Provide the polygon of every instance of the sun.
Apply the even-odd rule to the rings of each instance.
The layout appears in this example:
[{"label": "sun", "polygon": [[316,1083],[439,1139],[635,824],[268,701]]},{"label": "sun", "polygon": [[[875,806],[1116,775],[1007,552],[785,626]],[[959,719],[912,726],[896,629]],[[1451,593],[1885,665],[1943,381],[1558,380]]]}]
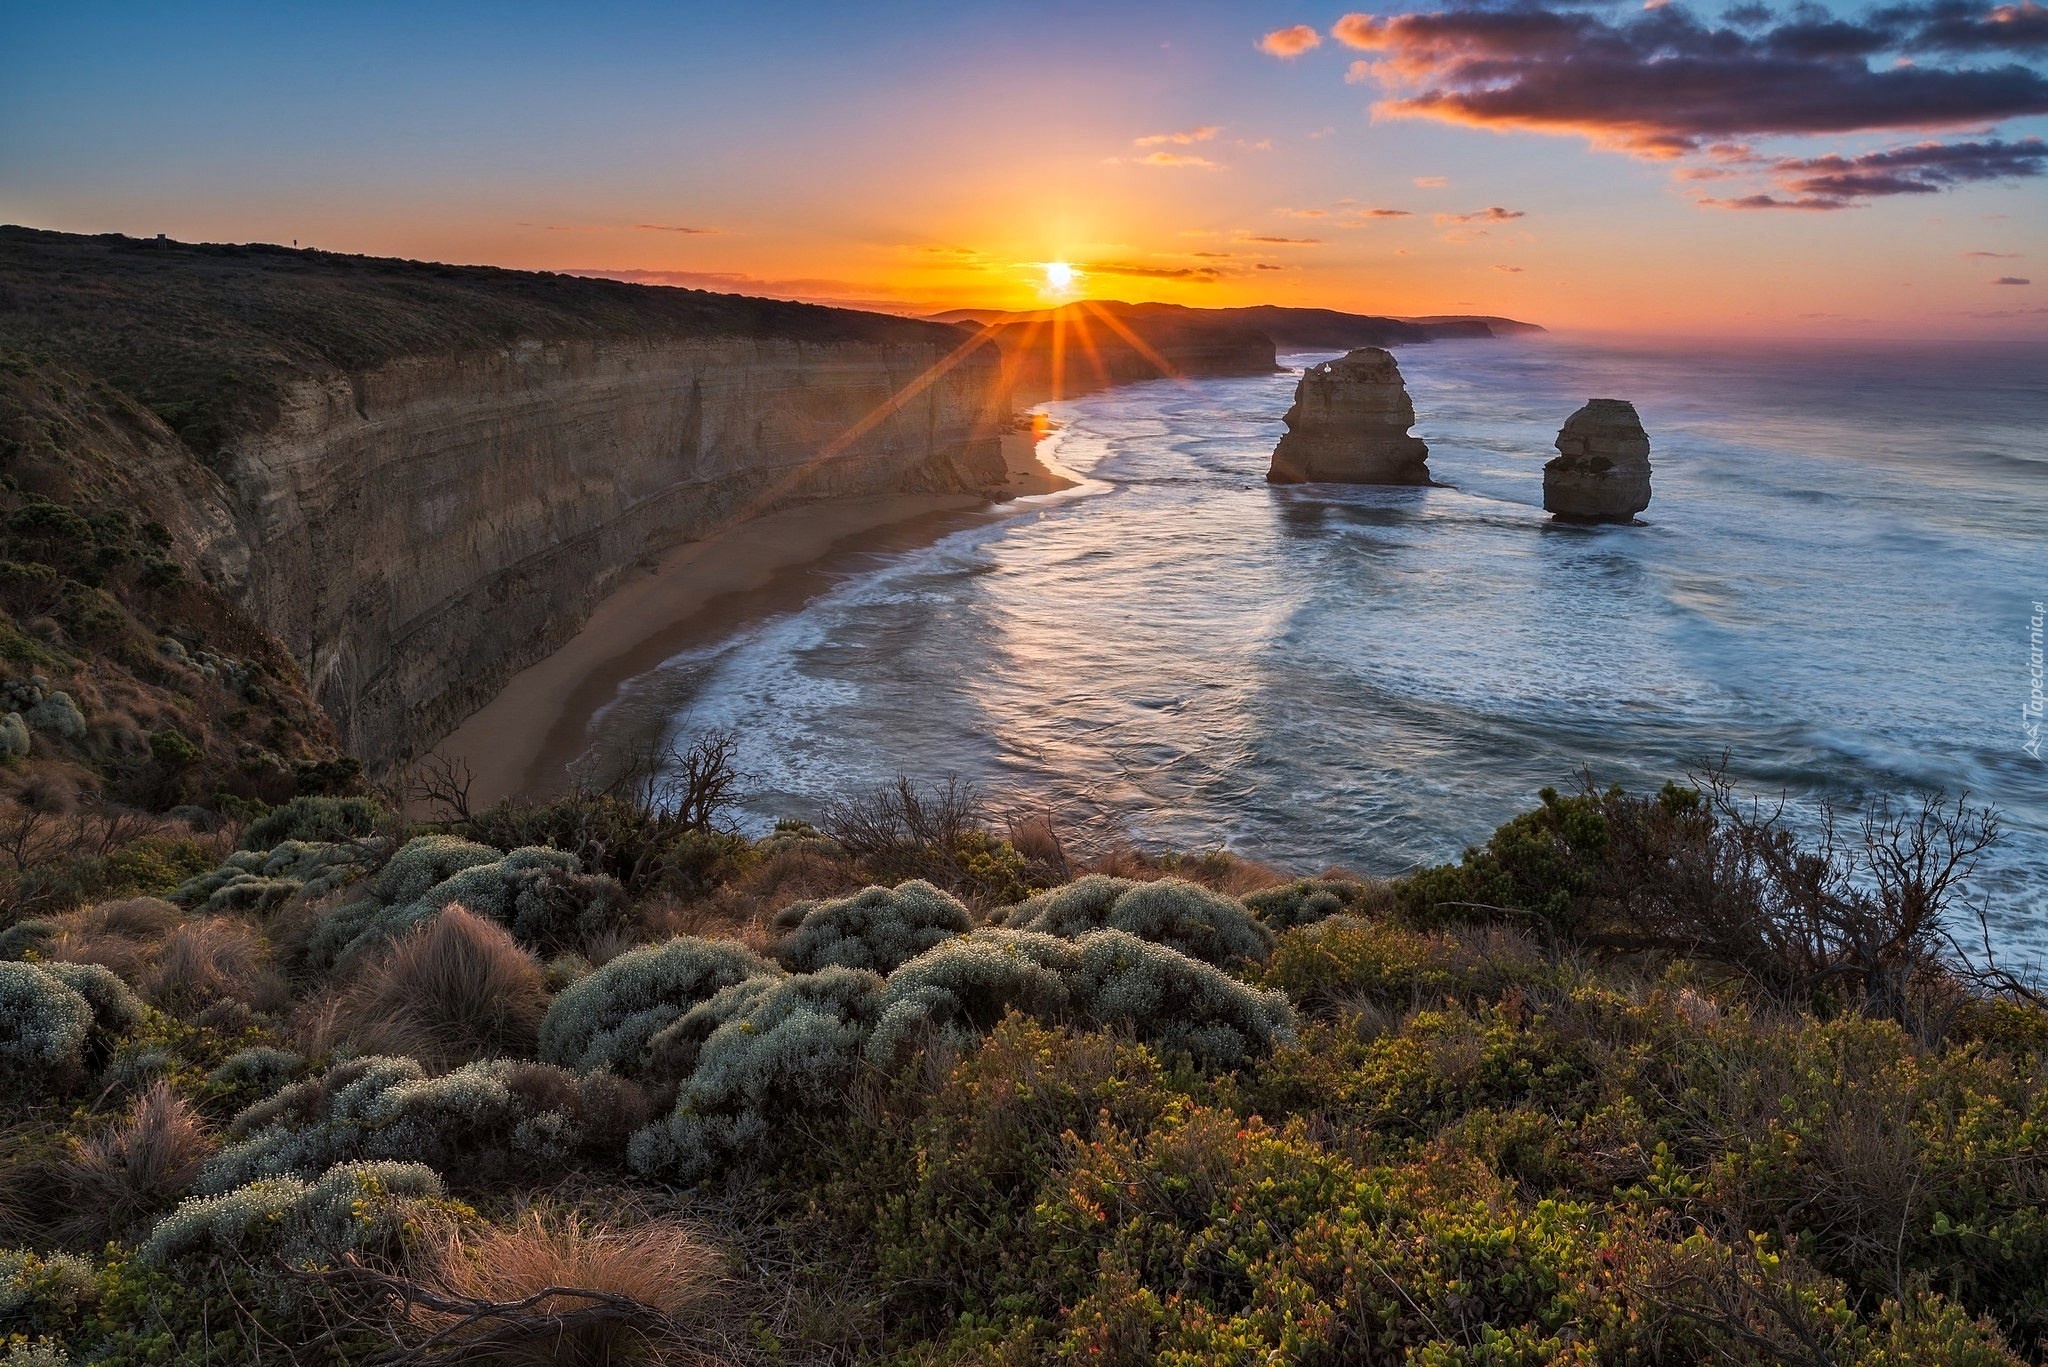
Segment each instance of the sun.
[{"label": "sun", "polygon": [[1073,292],[1080,274],[1072,265],[1063,261],[1055,261],[1043,264],[1044,286],[1047,292],[1061,294]]}]

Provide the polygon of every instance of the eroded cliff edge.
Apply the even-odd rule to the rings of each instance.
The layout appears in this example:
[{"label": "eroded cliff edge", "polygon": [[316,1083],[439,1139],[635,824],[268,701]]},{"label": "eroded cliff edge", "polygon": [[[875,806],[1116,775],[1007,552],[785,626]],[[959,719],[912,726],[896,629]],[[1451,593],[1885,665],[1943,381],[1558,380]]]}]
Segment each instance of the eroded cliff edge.
[{"label": "eroded cliff edge", "polygon": [[177,430],[197,469],[161,488],[200,568],[292,651],[353,752],[378,769],[424,750],[521,668],[564,641],[621,574],[648,556],[733,521],[802,499],[900,492],[992,493],[1006,480],[998,443],[1009,409],[993,347],[947,361],[969,334],[951,327],[796,305],[554,277],[246,248],[203,248],[6,229],[0,233],[0,342],[48,350],[130,392]]}]

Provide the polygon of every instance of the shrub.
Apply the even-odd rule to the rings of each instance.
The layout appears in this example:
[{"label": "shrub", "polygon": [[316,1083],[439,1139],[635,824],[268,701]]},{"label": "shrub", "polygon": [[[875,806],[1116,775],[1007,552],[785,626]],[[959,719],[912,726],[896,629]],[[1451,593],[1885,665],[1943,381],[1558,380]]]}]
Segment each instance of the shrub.
[{"label": "shrub", "polygon": [[236,912],[261,913],[296,897],[317,898],[344,887],[363,872],[372,854],[365,847],[344,843],[319,843],[284,840],[267,850],[235,851],[217,868],[184,881],[171,894],[171,900],[210,916]]},{"label": "shrub", "polygon": [[375,834],[386,814],[376,802],[365,797],[298,796],[258,818],[244,831],[239,847],[245,851],[268,851],[287,841],[324,844],[367,839]]},{"label": "shrub", "polygon": [[562,991],[550,1007],[539,1031],[539,1057],[581,1073],[606,1067],[624,1076],[640,1076],[645,1068],[647,1043],[660,1031],[725,988],[753,977],[780,977],[782,970],[738,943],[685,937],[624,953]]},{"label": "shrub", "polygon": [[910,1049],[932,1035],[958,1049],[969,1048],[1011,1010],[1051,1023],[1086,1017],[1088,1002],[1077,999],[1072,985],[1082,954],[1072,942],[1050,935],[999,928],[987,928],[946,941],[890,975],[883,995],[877,1026],[867,1048],[867,1058],[885,1068],[900,1062]]},{"label": "shrub", "polygon": [[1282,931],[1318,923],[1334,915],[1360,916],[1391,906],[1391,898],[1383,886],[1350,881],[1346,879],[1302,879],[1277,887],[1248,893],[1241,900],[1271,930]]},{"label": "shrub", "polygon": [[446,1067],[487,1056],[531,1054],[548,1003],[539,962],[501,927],[452,904],[396,942],[357,976],[341,998],[337,1024],[345,1035],[371,1052],[410,1055],[433,1067]]},{"label": "shrub", "polygon": [[1186,1052],[1203,1068],[1237,1069],[1268,1053],[1275,1044],[1292,1039],[1294,1015],[1283,993],[1256,989],[1212,966],[1157,943],[1116,930],[1103,930],[1077,940],[1081,958],[1073,980],[1075,992],[1095,1022],[1128,1028],[1138,1037],[1169,1052]]},{"label": "shrub", "polygon": [[1241,901],[1174,877],[1145,883],[1092,874],[1062,888],[1043,893],[1011,909],[1000,921],[1005,927],[1075,938],[1097,929],[1116,929],[1172,948],[1184,954],[1223,967],[1266,959],[1272,947],[1272,933],[1256,920]]},{"label": "shrub", "polygon": [[611,879],[577,873],[575,857],[553,848],[529,847],[506,853],[444,835],[418,837],[402,848],[376,879],[370,896],[337,909],[320,922],[308,946],[308,956],[317,966],[343,966],[380,944],[430,919],[440,909],[457,901],[474,913],[490,917],[536,948],[550,949],[579,944],[624,924],[626,911],[623,891]]},{"label": "shrub", "polygon": [[33,746],[31,733],[21,713],[17,711],[9,711],[0,716],[0,758],[24,758],[31,753]]},{"label": "shrub", "polygon": [[1412,930],[1386,921],[1362,921],[1339,915],[1281,935],[1260,982],[1279,989],[1305,1008],[1316,1011],[1365,1004],[1396,1011],[1441,1002],[1447,995],[1469,1003],[1496,998],[1511,986],[1562,988],[1572,975],[1545,957],[1534,943],[1518,930],[1486,928],[1450,933]]},{"label": "shrub", "polygon": [[608,1168],[622,1159],[627,1138],[648,1119],[649,1106],[638,1088],[602,1072],[583,1079],[547,1064],[499,1059],[470,1064],[432,1077],[415,1060],[372,1057],[339,1064],[325,1075],[294,1084],[236,1117],[230,1132],[244,1137],[220,1150],[203,1168],[199,1189],[216,1192],[274,1175],[315,1173],[335,1163],[387,1159],[422,1160],[469,1189],[486,1189],[513,1180],[547,1180],[572,1167]]},{"label": "shrub", "polygon": [[96,1243],[122,1235],[142,1219],[160,1211],[192,1185],[212,1144],[203,1122],[169,1083],[159,1081],[142,1090],[124,1121],[80,1144],[74,1156],[59,1169],[71,1216],[64,1229],[67,1239]]},{"label": "shrub", "polygon": [[744,1154],[767,1160],[778,1156],[797,1125],[840,1104],[859,1064],[862,1046],[876,1018],[883,980],[866,970],[831,967],[820,972],[783,978],[759,989],[748,983],[728,990],[735,1009],[706,1038],[671,1115],[634,1135],[629,1156],[636,1171],[651,1175],[673,1174],[685,1181],[703,1180]]},{"label": "shrub", "polygon": [[137,1251],[143,1263],[159,1265],[223,1257],[252,1259],[268,1253],[300,1266],[323,1267],[339,1265],[344,1255],[387,1253],[395,1250],[419,1202],[437,1200],[444,1194],[441,1179],[428,1167],[408,1161],[334,1164],[312,1181],[294,1176],[271,1176],[212,1195],[189,1198],[159,1222]]},{"label": "shrub", "polygon": [[810,973],[830,965],[869,969],[885,975],[939,943],[972,930],[972,920],[963,904],[924,881],[909,881],[893,889],[871,887],[850,897],[818,902],[799,902],[779,913],[770,924],[791,930],[775,952],[785,968]]},{"label": "shrub", "polygon": [[116,1036],[140,1022],[144,1008],[124,984],[99,965],[0,962],[0,1083],[16,1091],[34,1092],[72,1085],[105,1060]]},{"label": "shrub", "polygon": [[[488,1353],[493,1361],[592,1367],[616,1367],[650,1354],[656,1361],[668,1361],[665,1350],[683,1349],[686,1322],[718,1300],[723,1257],[680,1221],[654,1220],[622,1228],[591,1222],[572,1212],[555,1218],[533,1209],[511,1224],[469,1230],[445,1224],[428,1254],[430,1282],[444,1295],[497,1304],[519,1303],[519,1314],[465,1324],[450,1312],[414,1307],[412,1325],[425,1337],[441,1335]],[[637,1303],[652,1314],[561,1320],[592,1304],[588,1297],[549,1292],[554,1288],[576,1288]]]},{"label": "shrub", "polygon": [[291,1051],[267,1046],[253,1046],[235,1052],[206,1074],[206,1083],[227,1096],[238,1100],[245,1106],[273,1094],[293,1080],[304,1066],[304,1057]]}]

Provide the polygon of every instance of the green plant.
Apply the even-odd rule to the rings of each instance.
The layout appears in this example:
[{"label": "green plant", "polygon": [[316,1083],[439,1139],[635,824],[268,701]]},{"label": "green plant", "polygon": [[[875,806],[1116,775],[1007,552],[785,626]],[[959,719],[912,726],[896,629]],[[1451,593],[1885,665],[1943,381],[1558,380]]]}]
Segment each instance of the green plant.
[{"label": "green plant", "polygon": [[789,932],[775,951],[785,968],[808,973],[830,965],[870,969],[885,975],[943,941],[970,931],[974,924],[965,906],[927,882],[909,881],[893,889],[872,887],[852,896],[824,901],[795,903],[775,916],[770,925]]},{"label": "green plant", "polygon": [[1004,927],[1074,938],[1098,929],[1121,930],[1224,968],[1265,959],[1271,950],[1273,934],[1238,900],[1175,877],[1142,883],[1092,874],[1066,886],[1048,891],[1008,909],[998,920]]},{"label": "green plant", "polygon": [[737,943],[682,936],[659,945],[628,951],[561,991],[541,1024],[538,1047],[540,1058],[578,1072],[607,1068],[624,1076],[639,1076],[647,1065],[646,1046],[655,1035],[722,990],[749,979],[781,977],[781,969]]}]

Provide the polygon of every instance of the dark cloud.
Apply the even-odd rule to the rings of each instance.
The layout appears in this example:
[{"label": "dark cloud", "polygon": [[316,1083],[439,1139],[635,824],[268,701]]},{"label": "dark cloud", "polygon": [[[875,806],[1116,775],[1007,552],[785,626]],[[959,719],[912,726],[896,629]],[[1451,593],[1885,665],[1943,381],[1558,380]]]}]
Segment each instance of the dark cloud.
[{"label": "dark cloud", "polygon": [[2032,284],[2029,278],[2007,276],[1997,278],[1991,281],[1992,285],[2009,286],[2026,286]]},{"label": "dark cloud", "polygon": [[1528,3],[1468,3],[1432,13],[1346,16],[1333,30],[1340,42],[1377,55],[1369,70],[1402,93],[1377,105],[1377,111],[1471,125],[1579,134],[1641,156],[1668,160],[1732,138],[1979,126],[2007,118],[2048,113],[2048,77],[2024,65],[1947,65],[1871,59],[1957,46],[1956,41],[1920,36],[1971,18],[1987,35],[1979,51],[2030,49],[2039,8],[1964,6],[1949,16],[1949,0],[1844,19],[1805,7],[1784,18],[1741,12],[1761,26],[1704,23],[1676,3],[1616,16]]},{"label": "dark cloud", "polygon": [[1153,266],[1134,263],[1112,262],[1093,262],[1077,267],[1085,274],[1108,275],[1156,279],[1173,279],[1202,283],[1212,282],[1225,278],[1228,273],[1222,268],[1211,266]]},{"label": "dark cloud", "polygon": [[1935,193],[1959,183],[2030,177],[2048,172],[2048,144],[2036,137],[2010,142],[1996,139],[1948,144],[1929,142],[1851,157],[1832,155],[1813,158],[1779,160],[1771,165],[1772,175],[1793,194],[1845,200],[1892,195]]},{"label": "dark cloud", "polygon": [[638,223],[633,225],[634,229],[689,235],[717,235],[722,231],[714,228],[656,223]]},{"label": "dark cloud", "polygon": [[1839,210],[1854,207],[1851,201],[1810,197],[1794,199],[1786,199],[1767,193],[1758,193],[1750,195],[1730,198],[1701,198],[1697,202],[1703,206],[1736,210],[1766,210],[1777,209],[1819,211]]},{"label": "dark cloud", "polygon": [[1412,211],[1380,207],[1357,210],[1355,217],[1362,219],[1384,219],[1408,217],[1413,216]]},{"label": "dark cloud", "polygon": [[1964,258],[1987,259],[2019,259],[2020,254],[2016,253],[1981,251],[1968,251],[1961,254]]},{"label": "dark cloud", "polygon": [[2031,0],[1988,7],[1968,0],[1937,0],[1933,3],[1898,6],[1880,10],[1871,16],[1872,23],[1907,33],[1905,41],[1911,47],[1926,50],[1954,52],[2023,52],[2048,50],[2048,7]]},{"label": "dark cloud", "polygon": [[1490,206],[1485,209],[1462,214],[1438,214],[1434,217],[1439,224],[1484,222],[1489,223],[1507,222],[1527,216],[1526,211],[1510,210],[1500,206]]},{"label": "dark cloud", "polygon": [[1299,246],[1314,245],[1322,245],[1321,239],[1239,233],[1235,240],[1246,243]]}]

